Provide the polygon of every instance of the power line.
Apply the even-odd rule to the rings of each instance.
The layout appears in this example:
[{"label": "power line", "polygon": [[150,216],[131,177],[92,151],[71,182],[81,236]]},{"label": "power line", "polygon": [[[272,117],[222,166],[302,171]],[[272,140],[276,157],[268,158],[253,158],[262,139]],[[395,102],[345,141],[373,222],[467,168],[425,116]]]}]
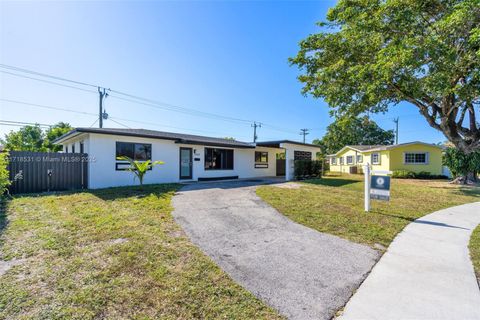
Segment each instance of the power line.
[{"label": "power line", "polygon": [[[224,116],[216,114],[197,110],[158,101],[131,94],[117,90],[109,90],[109,91],[132,99],[111,95],[110,96],[114,98],[137,104],[140,104],[165,110],[183,113],[189,115],[232,122],[247,123],[251,123],[253,120],[238,118],[239,117]],[[0,68],[26,73],[32,75],[40,76],[59,81],[64,81],[70,83],[95,88],[100,87],[97,85],[85,82],[73,80],[53,75],[8,65],[4,64],[0,64]],[[66,87],[93,93],[98,93],[95,91],[67,85],[56,82],[45,80],[1,70],[0,72],[16,76],[60,86]],[[280,127],[264,123],[262,124],[273,130],[284,132],[291,134],[296,134],[292,131],[286,130]]]},{"label": "power line", "polygon": [[109,118],[109,120],[122,126],[126,128],[130,129],[132,128],[128,126],[115,120],[111,118]]},{"label": "power line", "polygon": [[[116,90],[112,90],[108,89],[112,92],[138,100],[148,102],[148,104],[144,103],[141,104],[152,106],[158,106],[165,110],[181,112],[197,116],[206,116],[211,118],[241,122],[251,123],[251,120],[244,119],[210,113],[188,108],[183,107],[167,103],[161,102]],[[48,78],[86,86],[98,88],[99,86],[92,84],[69,79],[48,74],[2,64],[0,64],[0,67],[19,72],[23,72],[34,75],[46,77]],[[38,81],[84,91],[95,93],[97,93],[96,91],[84,89],[78,87],[70,86],[51,81],[45,80],[1,70],[0,71],[3,73]],[[137,101],[116,96],[111,96],[119,99],[135,103],[140,103]]]},{"label": "power line", "polygon": [[236,123],[242,122],[243,123],[249,123],[252,121],[247,120],[221,116],[220,115],[207,113],[193,110],[177,107],[173,105],[163,105],[159,103],[152,103],[148,102],[138,101],[113,95],[110,95],[110,97],[137,104],[140,104],[151,107],[164,110],[177,112],[187,114],[189,115],[202,117]]},{"label": "power line", "polygon": [[[74,113],[97,117],[96,121],[89,127],[91,127],[98,122],[98,115],[94,113],[85,112],[72,110],[70,109],[60,107],[56,107],[45,105],[36,104],[27,102],[9,99],[0,98],[0,101],[4,101],[6,102],[25,105],[29,106],[34,107],[49,109]],[[111,120],[113,119],[135,123],[150,125],[156,127],[167,127],[182,130],[187,130],[195,132],[207,133],[209,134],[222,135],[217,132],[188,128],[173,126],[160,123],[156,122],[149,122],[130,119],[118,117],[110,117],[107,119]]]},{"label": "power line", "polygon": [[99,121],[98,117],[89,127],[91,128],[92,127]]},{"label": "power line", "polygon": [[1,73],[7,74],[15,76],[24,78],[38,81],[59,86],[70,88],[86,92],[96,93],[96,91],[80,88],[73,86],[62,84],[55,82],[42,79],[40,79],[24,75],[8,72],[9,71],[0,70]]},{"label": "power line", "polygon": [[38,72],[26,69],[8,65],[4,64],[0,64],[0,67],[7,69],[13,70],[35,75],[53,79],[57,80],[62,81],[73,83],[75,84],[87,86],[95,88],[99,86],[98,85],[90,84],[85,82],[77,81],[65,78],[43,73]]},{"label": "power line", "polygon": [[63,108],[50,106],[37,104],[33,103],[8,99],[0,98],[0,101],[3,101],[11,103],[21,104],[36,107],[42,108],[55,110],[69,112],[93,116],[97,116],[97,114],[93,113],[72,110]]},{"label": "power line", "polygon": [[13,125],[17,126],[32,125],[37,125],[43,127],[51,127],[52,125],[38,123],[24,122],[14,121],[10,120],[6,120],[0,119],[0,122],[2,122],[2,125]]}]

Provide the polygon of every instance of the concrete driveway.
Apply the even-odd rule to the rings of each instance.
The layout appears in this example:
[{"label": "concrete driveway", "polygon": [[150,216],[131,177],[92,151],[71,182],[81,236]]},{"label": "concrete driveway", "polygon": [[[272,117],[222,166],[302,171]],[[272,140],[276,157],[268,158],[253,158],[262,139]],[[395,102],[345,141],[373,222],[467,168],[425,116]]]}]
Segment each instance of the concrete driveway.
[{"label": "concrete driveway", "polygon": [[259,298],[290,319],[330,319],[338,309],[344,306],[355,289],[359,286],[379,257],[376,251],[367,246],[353,243],[334,236],[321,233],[293,222],[279,213],[256,196],[255,187],[264,181],[237,181],[186,185],[173,199],[174,215],[175,219],[183,228],[192,241],[197,245],[236,281]]}]

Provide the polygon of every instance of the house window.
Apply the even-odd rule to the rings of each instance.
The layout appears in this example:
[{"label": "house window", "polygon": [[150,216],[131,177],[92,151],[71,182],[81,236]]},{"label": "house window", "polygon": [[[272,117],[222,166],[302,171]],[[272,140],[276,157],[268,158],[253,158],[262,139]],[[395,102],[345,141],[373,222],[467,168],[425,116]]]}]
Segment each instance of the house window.
[{"label": "house window", "polygon": [[371,157],[372,164],[380,164],[380,154],[378,153],[373,153],[372,152]]},{"label": "house window", "polygon": [[340,157],[339,160],[340,165],[343,165],[344,163],[344,157]]},{"label": "house window", "polygon": [[80,153],[82,153],[83,155],[84,151],[84,144],[82,140],[80,143]]},{"label": "house window", "polygon": [[336,165],[336,161],[337,163],[336,158],[337,157],[331,157],[331,163],[332,165]]},{"label": "house window", "polygon": [[69,151],[68,146],[65,146],[65,153],[68,153]]},{"label": "house window", "polygon": [[421,152],[423,153],[404,153],[404,163],[407,164],[427,164],[428,162],[428,156],[426,152]]},{"label": "house window", "polygon": [[347,156],[346,159],[347,164],[353,164],[353,156]]},{"label": "house window", "polygon": [[[127,157],[133,160],[142,161],[151,160],[151,151],[152,147],[151,144],[136,143],[122,142],[116,142],[116,160],[120,157]],[[116,164],[116,170],[126,170],[129,166],[128,162],[120,160]]]},{"label": "house window", "polygon": [[312,154],[311,152],[303,151],[294,151],[294,160],[311,160],[312,158]]},{"label": "house window", "polygon": [[363,155],[357,155],[357,163],[362,163],[363,161]]},{"label": "house window", "polygon": [[72,144],[72,153],[75,153],[75,144]]},{"label": "house window", "polygon": [[268,168],[268,152],[259,151],[255,151],[255,168]]},{"label": "house window", "polygon": [[234,161],[233,150],[229,149],[209,148],[205,148],[205,157],[204,170],[233,170],[234,166]]}]

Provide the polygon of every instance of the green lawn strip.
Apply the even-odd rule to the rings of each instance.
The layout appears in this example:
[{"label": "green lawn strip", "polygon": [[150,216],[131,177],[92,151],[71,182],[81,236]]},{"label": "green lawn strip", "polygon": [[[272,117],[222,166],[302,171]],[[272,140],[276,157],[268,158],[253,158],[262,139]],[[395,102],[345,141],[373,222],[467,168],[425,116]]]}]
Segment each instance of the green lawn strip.
[{"label": "green lawn strip", "polygon": [[144,319],[155,318],[169,319],[214,318],[242,319],[249,318],[278,319],[278,314],[234,282],[197,248],[187,238],[171,216],[171,197],[177,189],[178,185],[152,185],[139,189],[135,187],[116,188],[87,192],[18,197],[7,204],[6,225],[0,236],[0,260],[21,259],[22,263],[12,268],[0,277],[0,318],[19,318],[46,319],[67,318],[71,319],[118,318]]},{"label": "green lawn strip", "polygon": [[444,181],[404,180],[392,180],[391,193],[391,200],[388,202],[372,200],[372,209],[369,213],[364,212],[364,200],[362,176],[353,175],[349,176],[326,177],[301,183],[301,188],[281,188],[274,186],[262,186],[257,189],[257,194],[264,200],[292,220],[322,232],[333,234],[355,242],[371,245],[380,244],[386,248],[397,234],[409,223],[415,219],[443,208],[471,202],[480,201],[480,188],[451,185]]},{"label": "green lawn strip", "polygon": [[470,253],[470,254],[479,284],[480,284],[480,224],[473,232],[471,236],[469,245]]}]

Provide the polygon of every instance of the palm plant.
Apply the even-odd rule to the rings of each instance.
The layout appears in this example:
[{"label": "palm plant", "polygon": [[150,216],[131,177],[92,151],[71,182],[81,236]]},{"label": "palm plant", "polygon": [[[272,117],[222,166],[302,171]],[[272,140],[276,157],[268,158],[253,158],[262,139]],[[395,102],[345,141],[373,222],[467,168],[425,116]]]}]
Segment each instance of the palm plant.
[{"label": "palm plant", "polygon": [[127,170],[128,171],[133,172],[138,179],[141,186],[143,185],[143,181],[144,177],[148,171],[149,170],[153,168],[154,166],[164,164],[164,162],[162,161],[156,161],[152,162],[151,160],[141,161],[134,160],[126,156],[120,156],[122,157],[117,157],[117,160],[125,161],[129,162],[130,166]]}]

